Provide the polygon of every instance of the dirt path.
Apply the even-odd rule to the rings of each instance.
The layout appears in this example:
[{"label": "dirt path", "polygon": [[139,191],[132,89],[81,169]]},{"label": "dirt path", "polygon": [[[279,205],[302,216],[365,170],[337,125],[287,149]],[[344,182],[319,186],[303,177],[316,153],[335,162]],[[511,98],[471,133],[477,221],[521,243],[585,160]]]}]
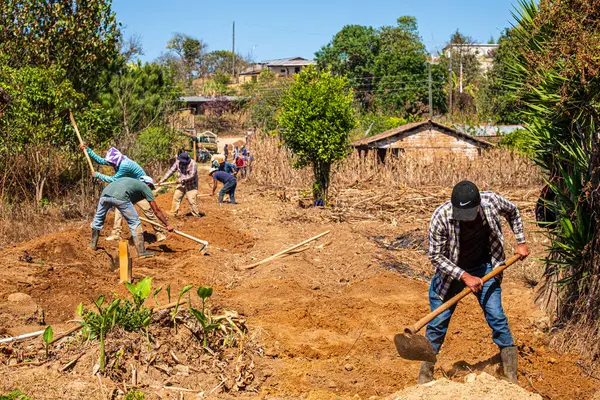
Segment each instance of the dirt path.
[{"label": "dirt path", "polygon": [[[424,237],[429,214],[436,204],[425,205],[420,215],[396,215],[393,224],[371,219],[352,223],[334,223],[320,210],[301,210],[292,202],[282,201],[278,194],[240,182],[238,198],[240,205],[218,207],[214,198],[199,198],[201,207],[209,215],[201,220],[184,216],[176,220],[180,229],[210,241],[210,256],[202,256],[194,243],[173,236],[160,246],[149,246],[160,253],[152,259],[134,261],[134,277],[154,276],[156,286],[170,284],[176,289],[190,283],[215,286],[214,302],[244,313],[256,339],[264,346],[264,357],[257,361],[263,377],[260,396],[264,398],[291,399],[322,399],[383,397],[414,384],[419,364],[401,359],[396,355],[392,340],[393,335],[428,311],[427,294],[428,283],[412,271],[430,271],[422,243],[398,251],[382,248],[373,240],[374,236],[392,238],[408,233],[416,237]],[[57,326],[73,318],[77,303],[114,290],[125,295],[111,261],[117,253],[116,243],[99,241],[106,251],[92,252],[86,249],[90,228],[83,222],[70,231],[44,237],[0,251],[0,258],[5,272],[0,279],[0,324],[9,335],[36,330],[35,305],[8,301],[8,295],[15,292],[27,293],[45,311],[46,321]],[[505,306],[520,352],[520,384],[528,390],[553,399],[590,399],[599,386],[585,375],[576,364],[577,355],[560,355],[547,348],[547,336],[537,328],[541,315],[533,305],[533,291],[525,287],[515,271],[507,274],[503,288]],[[498,367],[497,351],[481,312],[472,298],[458,306],[435,375],[461,381],[470,371],[484,371],[496,376]],[[5,391],[15,385],[32,394],[45,399],[42,382],[81,380],[84,389],[90,377],[45,373],[29,368],[38,378],[33,385],[25,374],[13,374],[0,388]],[[309,250],[245,271],[238,271],[234,268],[266,257],[325,230],[331,230],[331,234],[314,243]],[[541,256],[544,242],[535,236],[532,246],[535,256]],[[168,209],[171,193],[159,197],[159,205]],[[32,256],[34,263],[19,261],[25,249]],[[384,267],[389,259],[402,261],[396,269]]]}]

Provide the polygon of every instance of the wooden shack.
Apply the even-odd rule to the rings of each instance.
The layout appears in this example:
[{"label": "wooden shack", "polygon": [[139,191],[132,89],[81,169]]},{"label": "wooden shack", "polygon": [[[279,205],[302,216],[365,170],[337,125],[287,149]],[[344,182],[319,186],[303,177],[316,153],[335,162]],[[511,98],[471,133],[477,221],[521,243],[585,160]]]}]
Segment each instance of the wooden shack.
[{"label": "wooden shack", "polygon": [[422,157],[446,156],[456,154],[472,159],[480,155],[483,150],[494,146],[494,144],[459,131],[451,127],[430,120],[407,124],[389,130],[376,135],[364,138],[353,143],[354,148],[362,154],[366,154],[371,151],[376,151],[381,161],[385,160],[386,153],[398,156],[417,153]]}]

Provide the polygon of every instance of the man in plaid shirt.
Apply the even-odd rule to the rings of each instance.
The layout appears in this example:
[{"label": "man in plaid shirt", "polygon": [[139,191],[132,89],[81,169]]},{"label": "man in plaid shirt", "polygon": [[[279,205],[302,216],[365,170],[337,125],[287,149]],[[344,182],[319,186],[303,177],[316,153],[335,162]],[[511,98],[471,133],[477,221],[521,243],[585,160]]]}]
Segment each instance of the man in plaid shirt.
[{"label": "man in plaid shirt", "polygon": [[[517,351],[502,307],[500,278],[483,283],[481,278],[495,268],[503,264],[505,259],[501,223],[501,217],[505,217],[514,233],[517,243],[514,254],[519,254],[524,258],[529,254],[523,231],[523,225],[518,209],[513,203],[493,192],[480,192],[476,185],[468,181],[462,181],[454,187],[451,200],[438,207],[432,217],[429,229],[429,257],[436,271],[431,283],[429,293],[430,306],[432,311],[436,309],[467,286],[471,289],[476,296],[492,331],[492,339],[499,346],[505,375],[510,381],[517,382]],[[456,306],[443,312],[427,325],[426,336],[437,355],[443,343],[449,323]],[[433,379],[434,363],[422,362],[418,383],[427,383]]]},{"label": "man in plaid shirt", "polygon": [[196,162],[191,158],[187,152],[183,152],[178,155],[176,160],[170,169],[159,182],[158,186],[164,183],[176,170],[179,174],[178,183],[173,196],[171,211],[171,215],[177,216],[180,206],[182,200],[185,194],[188,201],[192,215],[198,217],[206,216],[203,212],[199,211],[197,205],[198,181],[197,166]]}]

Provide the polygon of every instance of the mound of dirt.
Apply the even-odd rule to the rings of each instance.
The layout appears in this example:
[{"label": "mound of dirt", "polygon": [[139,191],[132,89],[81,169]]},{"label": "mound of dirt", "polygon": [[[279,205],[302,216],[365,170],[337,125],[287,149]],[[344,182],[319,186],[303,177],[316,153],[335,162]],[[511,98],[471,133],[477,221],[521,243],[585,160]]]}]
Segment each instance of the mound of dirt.
[{"label": "mound of dirt", "polygon": [[528,392],[524,389],[514,384],[496,378],[484,372],[478,375],[473,373],[466,376],[465,383],[459,383],[442,378],[425,385],[412,386],[394,394],[386,399],[389,400],[424,400],[428,399],[447,400],[478,400],[482,399],[491,400],[518,400],[529,399],[533,400],[542,399],[540,395]]}]

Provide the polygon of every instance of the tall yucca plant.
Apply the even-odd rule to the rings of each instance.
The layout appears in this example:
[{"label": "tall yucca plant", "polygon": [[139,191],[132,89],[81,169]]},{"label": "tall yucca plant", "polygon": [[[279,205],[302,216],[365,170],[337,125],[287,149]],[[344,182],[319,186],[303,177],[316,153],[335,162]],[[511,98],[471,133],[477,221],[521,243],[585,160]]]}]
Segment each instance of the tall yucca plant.
[{"label": "tall yucca plant", "polygon": [[599,119],[600,87],[598,64],[600,57],[600,33],[598,22],[600,18],[600,6],[596,0],[564,0],[559,2],[541,0],[539,6],[532,0],[520,0],[519,7],[513,15],[515,19],[514,36],[521,49],[513,55],[509,66],[510,78],[505,84],[515,90],[519,99],[527,108],[526,113],[531,122],[527,128],[531,141],[533,160],[547,172],[547,181],[555,196],[547,205],[557,217],[557,222],[549,232],[551,243],[546,261],[546,279],[559,294],[556,305],[557,316],[561,322],[579,322],[595,315],[600,308],[600,290],[598,258],[598,206],[594,199],[593,183],[598,181],[598,167],[593,160],[598,160],[598,136],[596,128]]}]

